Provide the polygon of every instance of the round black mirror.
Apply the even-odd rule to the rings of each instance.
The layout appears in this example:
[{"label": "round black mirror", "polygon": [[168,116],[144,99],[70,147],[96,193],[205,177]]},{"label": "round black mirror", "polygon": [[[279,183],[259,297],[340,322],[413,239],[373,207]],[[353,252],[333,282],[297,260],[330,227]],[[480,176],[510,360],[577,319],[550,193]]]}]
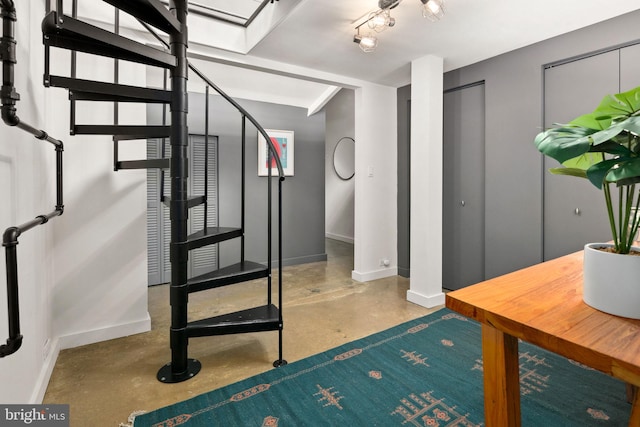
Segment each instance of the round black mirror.
[{"label": "round black mirror", "polygon": [[333,156],[333,167],[338,177],[343,180],[350,180],[355,174],[355,142],[353,138],[347,137],[342,137],[337,143],[334,149]]}]

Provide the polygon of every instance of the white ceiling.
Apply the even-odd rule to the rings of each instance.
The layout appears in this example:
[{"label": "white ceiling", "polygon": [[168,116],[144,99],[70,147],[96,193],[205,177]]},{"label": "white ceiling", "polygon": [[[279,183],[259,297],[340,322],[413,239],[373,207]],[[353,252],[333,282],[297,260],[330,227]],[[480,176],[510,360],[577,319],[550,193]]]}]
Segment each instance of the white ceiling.
[{"label": "white ceiling", "polygon": [[[231,97],[295,106],[309,109],[315,101],[322,97],[328,86],[308,81],[245,68],[231,67],[227,65],[195,58],[190,58],[190,62],[200,71]],[[206,84],[193,75],[188,81],[188,91],[204,93]]]},{"label": "white ceiling", "polygon": [[[224,90],[236,97],[288,104],[317,110],[335,91],[333,86],[357,87],[363,81],[396,87],[410,84],[410,64],[412,60],[428,55],[436,55],[444,58],[445,72],[639,9],[639,0],[619,0],[604,2],[600,0],[445,0],[446,14],[442,20],[434,23],[421,18],[421,0],[404,0],[390,12],[396,19],[396,26],[378,34],[379,44],[375,53],[363,53],[353,41],[356,26],[364,21],[370,12],[377,8],[377,0],[280,0],[267,5],[248,28],[212,20],[193,13],[189,15],[189,50],[200,59],[209,59],[199,65]],[[229,10],[233,13],[243,14],[260,4],[259,0],[192,0],[198,3]],[[111,7],[95,0],[87,11],[81,8],[80,14],[96,21],[110,22],[112,11],[99,9]],[[158,43],[152,37],[146,37],[146,43]]]},{"label": "white ceiling", "polygon": [[511,0],[445,0],[446,14],[441,21],[433,23],[421,17],[420,0],[405,0],[390,13],[396,18],[396,26],[378,35],[379,45],[376,51],[368,54],[360,51],[352,40],[355,26],[363,21],[361,17],[376,7],[377,0],[303,0],[286,19],[251,50],[250,55],[275,60],[394,86],[406,84],[409,80],[408,67],[411,60],[427,55],[436,55],[444,58],[446,70],[454,69],[619,15],[635,10],[640,8],[639,0],[619,0],[604,2],[600,0],[539,0],[533,1]]},{"label": "white ceiling", "polygon": [[[444,58],[445,70],[455,69],[626,13],[640,9],[639,0],[618,0],[606,2],[599,0],[538,0],[534,2],[511,0],[445,0],[446,14],[442,20],[434,23],[422,18],[420,8],[422,4],[419,0],[403,0],[391,13],[396,19],[396,26],[378,34],[379,44],[375,53],[363,53],[352,40],[356,26],[364,21],[368,13],[376,9],[377,0],[281,0],[267,5],[260,15],[276,15],[275,20],[257,20],[253,25],[261,25],[264,36],[243,52],[239,49],[236,53],[219,39],[196,37],[199,43],[209,47],[200,49],[204,54],[225,63],[264,71],[272,67],[289,76],[299,74],[300,78],[326,82],[325,73],[397,87],[410,83],[410,64],[412,60],[428,55],[436,55]],[[315,90],[310,90],[296,105],[309,104],[318,101],[307,98],[308,93],[321,93],[329,86],[321,85]],[[271,90],[291,92],[288,81],[278,88],[276,81],[270,81]],[[242,87],[248,80],[230,78],[228,84]],[[278,10],[287,10],[286,16],[277,16]],[[311,75],[305,69],[320,73],[321,77]]]}]

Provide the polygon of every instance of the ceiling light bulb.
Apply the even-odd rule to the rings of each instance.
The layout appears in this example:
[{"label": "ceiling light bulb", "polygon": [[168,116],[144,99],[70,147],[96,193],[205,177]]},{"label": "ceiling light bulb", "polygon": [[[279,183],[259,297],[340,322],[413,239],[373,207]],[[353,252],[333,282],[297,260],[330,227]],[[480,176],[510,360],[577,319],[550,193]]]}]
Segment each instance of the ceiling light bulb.
[{"label": "ceiling light bulb", "polygon": [[367,34],[369,35],[364,36],[360,39],[359,46],[363,51],[368,53],[373,51],[376,49],[378,41],[376,37],[372,34]]},{"label": "ceiling light bulb", "polygon": [[421,0],[424,5],[422,12],[423,17],[435,22],[443,17],[445,12],[444,7],[444,0]]},{"label": "ceiling light bulb", "polygon": [[381,32],[388,28],[395,25],[395,19],[390,16],[389,10],[379,10],[370,14],[367,23],[368,27],[373,30],[377,32]]},{"label": "ceiling light bulb", "polygon": [[375,16],[368,22],[370,23],[369,27],[373,28],[386,25],[386,20],[384,15],[383,14],[379,14]]}]

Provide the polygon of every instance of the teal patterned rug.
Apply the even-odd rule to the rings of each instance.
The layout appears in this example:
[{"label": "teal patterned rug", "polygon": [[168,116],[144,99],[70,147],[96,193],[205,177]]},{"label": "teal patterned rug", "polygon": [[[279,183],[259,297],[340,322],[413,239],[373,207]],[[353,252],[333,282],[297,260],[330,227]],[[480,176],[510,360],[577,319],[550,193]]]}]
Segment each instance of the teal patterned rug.
[{"label": "teal patterned rug", "polygon": [[[285,366],[179,403],[136,417],[133,427],[168,426],[288,426],[484,426],[480,325],[445,308],[432,314]],[[632,407],[627,403],[624,383],[589,368],[526,343],[520,342],[520,373],[522,426],[626,426]]]}]

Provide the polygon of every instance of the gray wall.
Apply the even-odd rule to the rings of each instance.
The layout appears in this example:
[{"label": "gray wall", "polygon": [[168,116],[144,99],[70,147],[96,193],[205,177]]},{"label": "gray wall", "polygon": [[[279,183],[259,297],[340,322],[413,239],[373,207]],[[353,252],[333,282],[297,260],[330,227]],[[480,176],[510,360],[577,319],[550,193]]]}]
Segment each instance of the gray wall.
[{"label": "gray wall", "polygon": [[398,153],[397,157],[398,165],[398,213],[397,217],[398,225],[398,274],[404,277],[409,277],[410,269],[410,195],[411,188],[410,185],[410,109],[411,86],[406,86],[398,89],[397,99],[398,123]]},{"label": "gray wall", "polygon": [[[640,10],[626,15],[511,52],[445,74],[444,90],[484,80],[486,93],[486,151],[485,155],[486,175],[486,216],[485,231],[486,277],[490,278],[542,261],[542,209],[543,173],[542,158],[533,145],[534,136],[542,129],[543,92],[542,65],[608,48],[640,39]],[[408,138],[399,139],[399,152],[408,142]],[[399,123],[407,123],[407,116],[399,116]]]},{"label": "gray wall", "polygon": [[[294,130],[294,176],[288,176],[283,183],[283,265],[289,265],[326,260],[324,239],[325,185],[324,157],[325,137],[325,122],[324,111],[307,118],[307,109],[240,99],[236,100],[266,129]],[[241,115],[220,97],[211,95],[209,110],[209,133],[218,137],[219,145],[219,226],[240,226],[241,192]],[[267,178],[257,176],[257,129],[247,120],[246,171],[246,204],[245,243],[246,259],[265,263],[267,257]],[[190,93],[188,123],[190,134],[205,134],[205,94]],[[237,262],[239,254],[239,239],[221,244],[220,255],[221,265]],[[155,106],[149,106],[149,123],[160,123],[160,109]],[[274,215],[277,214],[277,180],[273,178]],[[276,222],[273,229],[273,258],[277,257],[276,234],[278,230]]]}]

